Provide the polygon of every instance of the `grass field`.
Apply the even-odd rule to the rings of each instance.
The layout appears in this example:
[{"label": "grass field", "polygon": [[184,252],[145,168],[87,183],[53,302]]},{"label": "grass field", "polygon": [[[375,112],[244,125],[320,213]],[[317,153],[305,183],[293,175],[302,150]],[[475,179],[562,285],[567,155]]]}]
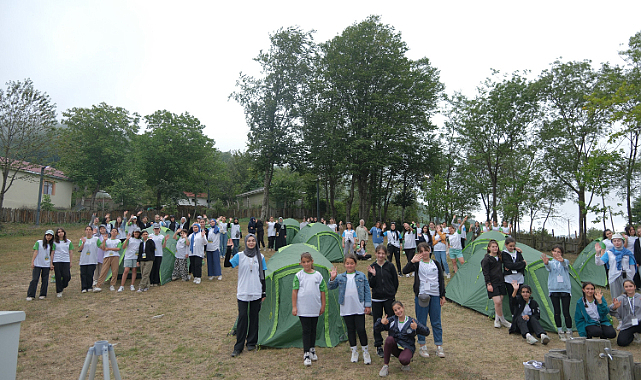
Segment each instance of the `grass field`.
[{"label": "grass field", "polygon": [[[223,281],[208,281],[206,277],[201,285],[175,281],[143,294],[126,290],[122,293],[108,292],[81,294],[76,254],[72,266],[72,281],[61,299],[55,298],[55,284],[50,283],[47,300],[24,301],[31,276],[30,262],[34,240],[41,239],[46,226],[35,230],[23,230],[24,226],[6,226],[0,239],[0,310],[24,310],[27,319],[22,323],[18,362],[18,379],[35,379],[50,378],[73,379],[79,376],[88,349],[96,340],[106,340],[115,345],[117,359],[123,379],[245,379],[249,378],[292,379],[336,378],[353,379],[376,379],[383,360],[372,354],[372,365],[350,363],[350,350],[346,342],[334,348],[318,349],[319,361],[309,368],[303,366],[301,349],[261,349],[256,352],[245,352],[237,358],[230,357],[235,338],[227,335],[236,318],[236,269],[223,268]],[[565,347],[554,334],[548,346],[526,344],[520,336],[508,335],[507,329],[494,329],[490,318],[448,302],[442,309],[443,336],[446,359],[436,358],[431,336],[427,339],[431,357],[426,359],[415,356],[410,373],[402,372],[397,361],[392,357],[389,378],[426,379],[523,379],[523,362],[532,359],[541,360],[548,349]],[[412,278],[401,278],[397,299],[403,301],[408,315],[414,316]],[[67,226],[68,235],[76,244],[84,226]],[[641,356],[640,346],[628,347],[638,360]],[[367,318],[368,335],[372,344],[371,318]],[[366,264],[361,262],[356,269],[364,271]],[[265,253],[268,260],[272,253]],[[102,371],[99,363],[98,374]]]}]

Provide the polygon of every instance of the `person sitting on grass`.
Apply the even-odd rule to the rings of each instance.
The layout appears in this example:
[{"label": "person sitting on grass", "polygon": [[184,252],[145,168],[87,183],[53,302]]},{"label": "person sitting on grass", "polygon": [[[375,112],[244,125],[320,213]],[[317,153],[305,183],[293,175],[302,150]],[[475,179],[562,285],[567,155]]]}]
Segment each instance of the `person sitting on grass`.
[{"label": "person sitting on grass", "polygon": [[409,371],[411,361],[416,349],[415,344],[416,334],[428,336],[430,332],[425,326],[419,323],[416,319],[406,316],[403,304],[399,301],[395,301],[392,306],[395,315],[390,317],[389,315],[379,319],[376,322],[374,328],[379,331],[383,330],[388,331],[388,336],[385,341],[384,346],[384,364],[382,368],[379,372],[379,376],[384,377],[388,375],[389,369],[390,355],[397,357],[402,366],[402,371]]},{"label": "person sitting on grass", "polygon": [[582,286],[583,296],[577,303],[575,310],[575,315],[574,319],[579,336],[583,337],[592,338],[612,339],[616,336],[616,332],[613,327],[608,316],[608,308],[607,303],[600,289],[595,290],[595,286],[590,282],[584,282]]},{"label": "person sitting on grass", "polygon": [[514,312],[512,318],[512,324],[509,333],[520,333],[523,338],[530,344],[534,344],[538,342],[536,337],[540,338],[543,345],[547,345],[550,339],[541,326],[539,321],[540,317],[540,311],[537,301],[531,298],[532,290],[530,286],[525,284],[521,285],[519,295],[519,285],[517,281],[513,280],[512,285],[513,289],[512,296],[514,299]]},{"label": "person sitting on grass", "polygon": [[609,306],[610,314],[619,320],[617,343],[618,346],[623,347],[630,345],[634,340],[638,340],[638,334],[641,333],[641,325],[638,323],[641,318],[641,296],[636,291],[636,287],[634,281],[627,279],[623,283],[625,293],[613,299],[613,303]]},{"label": "person sitting on grass", "polygon": [[360,242],[360,249],[356,250],[355,253],[358,260],[371,260],[372,255],[368,254],[367,254],[365,246],[366,246],[366,241],[362,240]]}]

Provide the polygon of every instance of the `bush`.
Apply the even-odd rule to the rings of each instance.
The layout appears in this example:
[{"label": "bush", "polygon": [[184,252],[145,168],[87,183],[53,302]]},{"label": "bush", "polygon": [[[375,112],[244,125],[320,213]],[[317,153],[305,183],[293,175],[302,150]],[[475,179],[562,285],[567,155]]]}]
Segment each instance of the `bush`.
[{"label": "bush", "polygon": [[41,202],[41,210],[46,211],[54,211],[55,209],[54,204],[52,203],[50,195],[46,194],[44,194],[42,199]]}]

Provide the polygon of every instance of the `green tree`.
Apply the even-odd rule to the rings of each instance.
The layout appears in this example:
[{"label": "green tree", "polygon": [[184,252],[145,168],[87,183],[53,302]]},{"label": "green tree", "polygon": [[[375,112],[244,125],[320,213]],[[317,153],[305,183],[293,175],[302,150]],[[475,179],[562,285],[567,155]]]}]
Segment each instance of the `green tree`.
[{"label": "green tree", "polygon": [[254,159],[260,172],[264,173],[263,183],[264,195],[260,218],[265,220],[268,210],[270,190],[275,167],[285,164],[295,156],[297,141],[296,133],[301,123],[301,115],[300,111],[303,88],[307,85],[311,70],[311,61],[315,48],[311,32],[305,32],[297,28],[292,27],[280,30],[270,36],[271,45],[267,52],[262,51],[254,60],[260,64],[264,75],[261,79],[242,74],[236,84],[239,90],[230,95],[243,106],[247,123],[251,129],[248,135],[248,150]]},{"label": "green tree", "polygon": [[147,184],[153,191],[156,208],[161,208],[163,200],[173,203],[184,197],[183,191],[198,193],[207,192],[207,188],[215,174],[222,170],[214,145],[214,141],[203,134],[204,125],[195,117],[186,112],[179,115],[165,110],[159,110],[150,115],[145,116],[147,130],[141,135],[137,137],[136,145],[144,166],[141,173]]},{"label": "green tree", "polygon": [[64,112],[62,122],[65,126],[58,137],[56,143],[59,147],[60,161],[60,167],[73,181],[81,187],[87,187],[92,190],[91,209],[95,209],[95,197],[98,191],[112,186],[115,180],[122,177],[123,170],[133,170],[126,164],[131,163],[132,141],[139,129],[139,117],[136,113],[130,114],[125,108],[110,106],[103,102],[90,108],[72,108]]},{"label": "green tree", "polygon": [[[321,56],[318,68],[318,79],[323,85],[318,97],[323,106],[320,124],[332,129],[342,141],[339,162],[344,162],[341,168],[342,176],[348,179],[348,194],[345,203],[348,217],[357,193],[359,218],[368,220],[373,202],[391,198],[379,192],[395,186],[380,186],[385,181],[384,174],[392,175],[395,182],[408,181],[401,198],[405,199],[419,182],[415,178],[422,178],[428,167],[417,162],[414,166],[408,161],[409,153],[396,162],[400,170],[385,170],[393,165],[388,152],[417,152],[421,147],[430,145],[429,134],[435,128],[431,121],[431,116],[435,111],[443,86],[439,80],[439,73],[426,57],[414,61],[405,56],[409,48],[392,26],[383,24],[378,16],[370,16],[366,20],[348,27],[338,36],[321,45]],[[314,138],[315,131],[308,128],[303,131],[309,134]]]},{"label": "green tree", "polygon": [[604,173],[604,165],[609,159],[606,151],[599,147],[600,141],[607,135],[609,127],[609,116],[607,110],[601,109],[590,111],[587,96],[600,91],[602,83],[598,74],[591,66],[591,61],[571,62],[564,63],[557,60],[552,65],[551,69],[543,71],[539,79],[543,103],[544,114],[543,125],[539,133],[540,143],[543,149],[543,159],[548,175],[572,193],[579,209],[579,233],[582,245],[586,246],[587,215],[594,197],[602,186],[610,181],[602,177]]},{"label": "green tree", "polygon": [[[32,158],[33,151],[43,151],[51,142],[50,137],[56,123],[55,114],[55,105],[50,100],[48,95],[35,89],[31,80],[27,79],[23,81],[8,81],[6,90],[0,89],[0,167],[2,174],[2,185],[0,189],[0,209],[2,209],[5,196],[16,178],[20,176],[21,171],[28,168],[30,163],[26,161]],[[37,164],[42,162],[32,162]]]}]

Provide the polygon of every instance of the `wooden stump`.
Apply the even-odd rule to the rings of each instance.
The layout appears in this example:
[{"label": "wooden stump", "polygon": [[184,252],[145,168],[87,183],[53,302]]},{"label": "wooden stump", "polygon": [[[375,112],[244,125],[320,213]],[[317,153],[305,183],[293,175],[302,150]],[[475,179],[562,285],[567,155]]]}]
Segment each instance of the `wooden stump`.
[{"label": "wooden stump", "polygon": [[585,343],[585,356],[586,380],[601,380],[608,379],[609,374],[608,365],[609,360],[607,357],[601,358],[600,354],[604,353],[604,348],[611,347],[610,341],[605,339],[587,339]]},{"label": "wooden stump", "polygon": [[561,379],[563,379],[563,362],[568,356],[550,352],[544,355],[545,365],[545,369],[558,369],[560,372]]},{"label": "wooden stump", "polygon": [[614,352],[612,354],[613,359],[609,363],[609,373],[610,379],[625,380],[634,380],[632,370],[630,363],[629,356],[620,351]]},{"label": "wooden stump", "polygon": [[563,362],[563,380],[585,380],[585,372],[584,365],[583,361],[574,359],[564,359]]},{"label": "wooden stump", "polygon": [[629,363],[632,372],[634,372],[634,367],[635,365],[633,355],[631,352],[613,349],[611,350],[613,354],[616,353],[618,354],[627,356],[629,360],[630,364]]},{"label": "wooden stump", "polygon": [[567,350],[563,349],[551,349],[550,348],[549,353],[554,353],[564,355],[568,356],[567,355]]},{"label": "wooden stump", "polygon": [[560,370],[556,369],[540,369],[539,372],[539,376],[540,380],[562,380]]},{"label": "wooden stump", "polygon": [[537,369],[530,365],[525,365],[525,380],[540,380],[539,371],[539,369]]},{"label": "wooden stump", "polygon": [[635,380],[641,380],[641,363],[634,363],[634,369],[633,371]]},{"label": "wooden stump", "polygon": [[566,341],[566,355],[571,359],[582,360],[585,364],[585,340],[574,339]]}]

